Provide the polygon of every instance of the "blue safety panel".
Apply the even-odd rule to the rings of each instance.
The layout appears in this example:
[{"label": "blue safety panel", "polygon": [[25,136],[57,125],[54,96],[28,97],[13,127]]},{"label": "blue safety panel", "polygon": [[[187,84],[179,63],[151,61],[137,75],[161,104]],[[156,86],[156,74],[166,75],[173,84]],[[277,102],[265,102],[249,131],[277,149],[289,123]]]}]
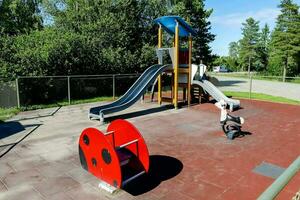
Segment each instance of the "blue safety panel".
[{"label": "blue safety panel", "polygon": [[175,34],[176,20],[179,24],[179,36],[182,37],[188,37],[191,33],[192,37],[196,35],[196,31],[186,22],[180,17],[178,16],[164,16],[154,20],[154,21],[156,24],[160,24],[165,31],[172,35],[174,35]]},{"label": "blue safety panel", "polygon": [[277,178],[285,171],[285,168],[269,163],[263,162],[260,165],[256,166],[253,170],[253,172],[261,175],[276,179]]}]

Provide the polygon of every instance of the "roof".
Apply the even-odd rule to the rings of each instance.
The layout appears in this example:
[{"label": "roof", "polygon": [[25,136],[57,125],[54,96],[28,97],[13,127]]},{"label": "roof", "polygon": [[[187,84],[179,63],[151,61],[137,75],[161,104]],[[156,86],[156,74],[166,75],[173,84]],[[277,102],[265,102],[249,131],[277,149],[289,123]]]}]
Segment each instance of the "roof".
[{"label": "roof", "polygon": [[180,23],[179,24],[179,36],[182,37],[188,37],[191,33],[192,37],[196,35],[196,31],[186,22],[180,17],[178,16],[164,16],[154,20],[154,21],[156,24],[160,24],[165,31],[172,35],[176,34],[175,33],[176,22]]}]

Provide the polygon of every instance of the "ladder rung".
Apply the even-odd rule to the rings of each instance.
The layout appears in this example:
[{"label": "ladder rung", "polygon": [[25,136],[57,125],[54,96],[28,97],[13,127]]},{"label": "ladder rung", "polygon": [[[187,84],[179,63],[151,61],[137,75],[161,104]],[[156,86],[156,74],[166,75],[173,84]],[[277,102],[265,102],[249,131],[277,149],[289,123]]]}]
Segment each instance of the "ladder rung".
[{"label": "ladder rung", "polygon": [[124,166],[124,165],[128,164],[130,159],[125,159],[127,160],[124,160],[120,162],[120,166]]},{"label": "ladder rung", "polygon": [[128,152],[121,149],[116,151],[119,159],[120,161],[120,165],[122,166],[127,164],[127,162],[128,164],[132,156],[132,154]]},{"label": "ladder rung", "polygon": [[122,182],[122,186],[126,185],[127,183],[142,175],[146,172],[144,171],[141,172],[127,179]]},{"label": "ladder rung", "polygon": [[117,150],[125,147],[131,144],[138,142],[138,139],[134,140],[124,144],[117,147],[116,148]]},{"label": "ladder rung", "polygon": [[114,131],[111,131],[104,133],[104,135],[109,135],[114,133]]}]

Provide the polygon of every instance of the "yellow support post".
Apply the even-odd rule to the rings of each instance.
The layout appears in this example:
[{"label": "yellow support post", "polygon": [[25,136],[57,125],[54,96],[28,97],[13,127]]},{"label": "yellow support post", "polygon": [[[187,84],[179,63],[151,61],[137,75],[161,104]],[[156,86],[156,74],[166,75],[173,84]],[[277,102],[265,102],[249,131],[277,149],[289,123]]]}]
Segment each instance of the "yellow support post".
[{"label": "yellow support post", "polygon": [[192,74],[192,36],[190,35],[188,39],[189,47],[189,62],[188,69],[189,67],[188,82],[188,106],[190,106],[191,100],[191,80],[192,76],[191,78]]},{"label": "yellow support post", "polygon": [[175,49],[174,54],[175,52],[174,58],[175,62],[174,69],[174,105],[175,109],[178,109],[178,77],[179,59],[179,24],[180,23],[176,22],[175,33]]},{"label": "yellow support post", "polygon": [[[161,81],[162,83],[161,76],[160,74],[158,77],[158,104],[161,105],[162,101],[162,86]],[[159,25],[158,36],[158,48],[161,48],[162,46],[162,29],[161,25]],[[158,61],[159,64],[163,64],[161,63]]]}]

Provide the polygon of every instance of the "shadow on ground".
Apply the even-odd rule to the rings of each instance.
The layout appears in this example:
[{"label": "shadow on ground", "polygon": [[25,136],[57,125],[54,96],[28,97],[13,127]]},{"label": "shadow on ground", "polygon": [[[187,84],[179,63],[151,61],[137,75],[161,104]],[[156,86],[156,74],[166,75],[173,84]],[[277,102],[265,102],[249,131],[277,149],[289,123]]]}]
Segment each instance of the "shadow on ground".
[{"label": "shadow on ground", "polygon": [[247,131],[240,131],[240,133],[233,138],[238,138],[245,137],[247,135],[252,135],[252,133]]},{"label": "shadow on ground", "polygon": [[18,133],[23,131],[27,128],[34,127],[38,125],[40,124],[37,124],[23,125],[19,122],[15,121],[10,121],[12,122],[4,122],[0,124],[0,139],[2,139]]},{"label": "shadow on ground", "polygon": [[150,156],[150,165],[149,172],[143,176],[140,177],[131,182],[125,186],[124,190],[134,196],[140,195],[149,191],[150,191],[158,186],[161,182],[172,178],[179,174],[182,170],[183,169],[183,165],[181,161],[173,157],[166,156],[162,155],[154,155]]},{"label": "shadow on ground", "polygon": [[5,122],[1,124],[0,125],[0,139],[2,139],[21,132],[22,131],[26,130],[26,128],[31,127],[30,131],[26,132],[26,134],[21,134],[19,138],[14,142],[6,144],[0,145],[0,158],[1,158],[7,154],[9,152],[17,145],[20,143],[27,137],[32,133],[39,127],[43,124],[32,124],[23,126],[23,125],[18,122],[13,121],[11,122]]},{"label": "shadow on ground", "polygon": [[166,105],[158,107],[157,107],[144,110],[124,114],[112,116],[105,119],[106,122],[110,122],[116,119],[127,119],[142,116],[146,115],[160,112],[165,111],[171,109],[175,108],[174,107],[173,105]]},{"label": "shadow on ground", "polygon": [[53,110],[52,112],[48,113],[42,115],[37,112],[38,113],[34,116],[26,116],[18,119],[14,119],[14,121],[28,120],[37,119],[41,118],[54,116],[62,107],[61,105],[57,104],[58,107]]},{"label": "shadow on ground", "polygon": [[219,81],[218,87],[232,86],[240,83],[245,83],[248,81],[236,80],[221,80],[223,81]]}]

